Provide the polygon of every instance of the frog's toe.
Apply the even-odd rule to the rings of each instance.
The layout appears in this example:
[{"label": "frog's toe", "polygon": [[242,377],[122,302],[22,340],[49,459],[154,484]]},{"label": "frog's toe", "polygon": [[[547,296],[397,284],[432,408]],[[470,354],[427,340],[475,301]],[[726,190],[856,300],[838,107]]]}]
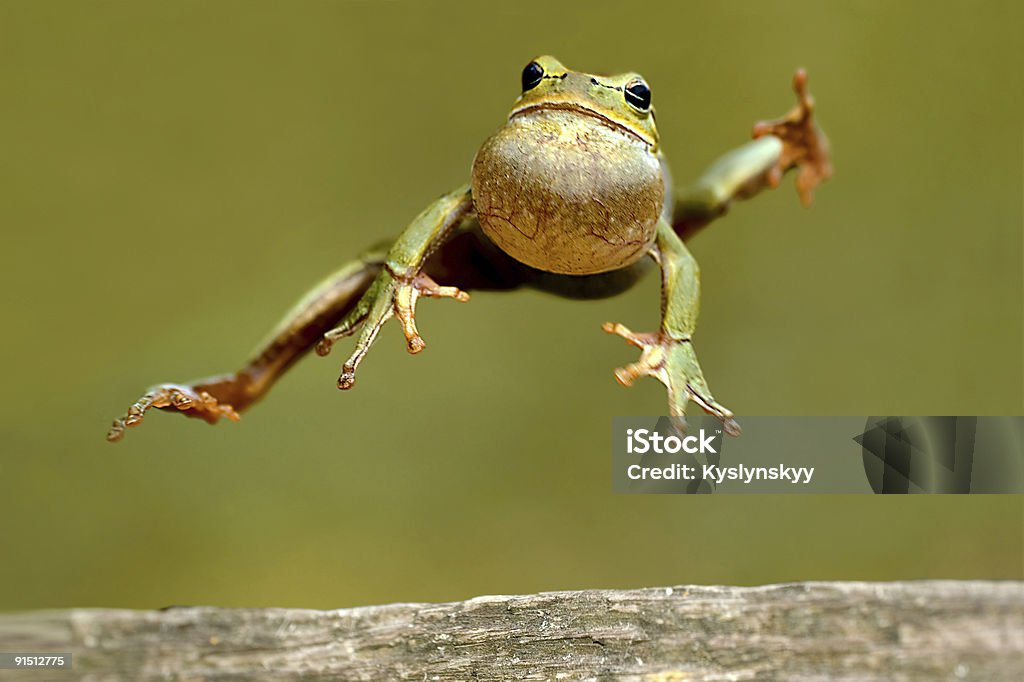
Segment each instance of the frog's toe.
[{"label": "frog's toe", "polygon": [[352,335],[366,319],[366,315],[353,310],[339,324],[338,326],[324,333],[320,340],[315,344],[314,349],[317,355],[323,357],[329,355],[335,342],[340,339]]},{"label": "frog's toe", "polygon": [[741,435],[741,427],[735,419],[733,412],[716,401],[709,393],[705,394],[698,391],[691,385],[687,384],[687,391],[688,397],[700,406],[704,411],[720,420],[726,433],[731,436],[737,436]]},{"label": "frog's toe", "polygon": [[342,390],[349,390],[354,386],[356,378],[355,374],[359,365],[365,357],[384,324],[393,314],[390,307],[373,319],[368,320],[353,352],[342,366],[342,370],[337,381],[337,387]]},{"label": "frog's toe", "polygon": [[128,409],[126,415],[114,421],[107,435],[107,441],[116,442],[122,439],[127,428],[134,427],[142,423],[149,409],[175,409],[190,416],[201,418],[213,425],[223,417],[233,421],[239,421],[241,417],[232,405],[220,402],[205,390],[199,390],[192,386],[175,384],[163,384],[150,389]]},{"label": "frog's toe", "polygon": [[440,285],[424,272],[420,272],[415,275],[412,280],[399,286],[395,295],[394,308],[394,313],[401,325],[407,342],[407,349],[409,353],[414,354],[421,352],[426,345],[416,326],[415,315],[415,306],[419,297],[442,298],[450,298],[463,302],[469,301],[469,294],[456,287]]},{"label": "frog's toe", "polygon": [[622,337],[631,345],[641,348],[657,343],[658,334],[654,333],[635,333],[621,323],[615,323],[607,322],[602,325],[602,331]]}]

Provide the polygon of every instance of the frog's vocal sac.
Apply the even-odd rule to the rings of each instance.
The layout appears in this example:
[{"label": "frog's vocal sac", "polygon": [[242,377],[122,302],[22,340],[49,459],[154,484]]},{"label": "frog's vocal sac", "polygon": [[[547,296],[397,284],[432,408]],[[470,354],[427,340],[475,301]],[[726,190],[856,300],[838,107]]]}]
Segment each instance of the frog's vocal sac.
[{"label": "frog's vocal sac", "polygon": [[222,417],[237,421],[240,413],[263,397],[281,375],[311,348],[326,356],[337,340],[358,333],[355,348],[342,367],[337,387],[352,389],[357,369],[385,323],[394,316],[402,327],[409,352],[418,354],[426,345],[416,326],[415,307],[419,296],[468,300],[468,290],[503,291],[531,287],[571,298],[595,298],[617,294],[635,282],[647,264],[656,263],[661,275],[661,324],[656,332],[634,333],[622,324],[605,323],[603,328],[640,349],[640,360],[615,371],[616,380],[627,386],[641,376],[653,376],[667,387],[669,413],[680,425],[689,401],[721,420],[726,433],[740,434],[732,413],[712,396],[692,344],[699,310],[699,266],[683,242],[724,213],[734,201],[777,186],[786,171],[796,169],[796,188],[805,206],[810,204],[813,189],[832,174],[828,143],[815,121],[805,72],[798,70],[793,81],[798,104],[782,118],[754,124],[753,140],[724,154],[688,187],[673,188],[657,131],[651,89],[641,74],[596,75],[570,70],[552,56],[531,59],[521,73],[521,91],[504,126],[483,143],[472,164],[471,183],[444,195],[427,207],[395,240],[378,245],[334,272],[299,300],[239,371],[192,382],[159,384],[147,390],[111,428],[108,440],[121,440],[127,427],[139,425],[152,407],[174,411],[215,423]]},{"label": "frog's vocal sac", "polygon": [[652,245],[665,196],[661,166],[650,142],[595,115],[585,115],[541,104],[517,110],[505,127],[485,142],[473,163],[472,194],[480,225],[485,234],[510,256],[537,269],[562,274],[594,274],[627,266],[643,257]]}]

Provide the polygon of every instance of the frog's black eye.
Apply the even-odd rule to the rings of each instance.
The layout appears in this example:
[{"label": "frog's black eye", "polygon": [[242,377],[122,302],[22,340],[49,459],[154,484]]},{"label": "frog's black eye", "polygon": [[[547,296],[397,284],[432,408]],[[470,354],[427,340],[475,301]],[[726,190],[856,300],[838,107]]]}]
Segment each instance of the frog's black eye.
[{"label": "frog's black eye", "polygon": [[530,62],[524,69],[522,73],[522,91],[525,92],[537,86],[541,81],[544,75],[544,69],[536,62]]},{"label": "frog's black eye", "polygon": [[649,110],[651,105],[651,92],[649,87],[642,80],[632,80],[624,89],[624,97],[628,104],[641,111],[645,112]]}]

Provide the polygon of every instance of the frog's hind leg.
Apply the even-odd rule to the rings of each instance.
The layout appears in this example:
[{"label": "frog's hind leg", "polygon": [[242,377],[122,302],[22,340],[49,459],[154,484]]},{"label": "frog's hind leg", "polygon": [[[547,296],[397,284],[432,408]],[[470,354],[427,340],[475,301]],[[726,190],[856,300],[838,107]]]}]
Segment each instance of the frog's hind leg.
[{"label": "frog's hind leg", "polygon": [[275,381],[351,309],[365,292],[383,266],[386,247],[377,247],[333,273],[302,298],[286,315],[240,370],[236,372],[187,383],[170,383],[153,386],[129,408],[124,416],[114,421],[107,437],[112,442],[122,439],[126,428],[140,425],[149,410],[156,408],[171,411],[202,419],[212,424],[223,418],[238,422],[239,413],[255,403],[269,391]]}]

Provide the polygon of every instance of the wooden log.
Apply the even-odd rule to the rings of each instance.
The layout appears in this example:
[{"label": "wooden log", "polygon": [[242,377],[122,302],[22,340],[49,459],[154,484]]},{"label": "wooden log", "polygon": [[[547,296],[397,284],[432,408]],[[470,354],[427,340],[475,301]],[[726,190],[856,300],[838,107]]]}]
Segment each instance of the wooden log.
[{"label": "wooden log", "polygon": [[[333,610],[174,607],[160,611],[81,609],[0,614],[0,651],[72,652],[75,677],[87,679],[253,679],[273,674],[278,679],[322,677],[349,680],[625,680],[648,681],[789,679],[798,680],[1024,679],[1024,582],[929,581],[892,583],[819,582],[750,587],[690,586],[628,590],[593,590],[517,596],[490,596],[443,604],[395,604]],[[4,670],[1,679],[28,679],[23,671]],[[67,675],[50,670],[54,679]]]}]

